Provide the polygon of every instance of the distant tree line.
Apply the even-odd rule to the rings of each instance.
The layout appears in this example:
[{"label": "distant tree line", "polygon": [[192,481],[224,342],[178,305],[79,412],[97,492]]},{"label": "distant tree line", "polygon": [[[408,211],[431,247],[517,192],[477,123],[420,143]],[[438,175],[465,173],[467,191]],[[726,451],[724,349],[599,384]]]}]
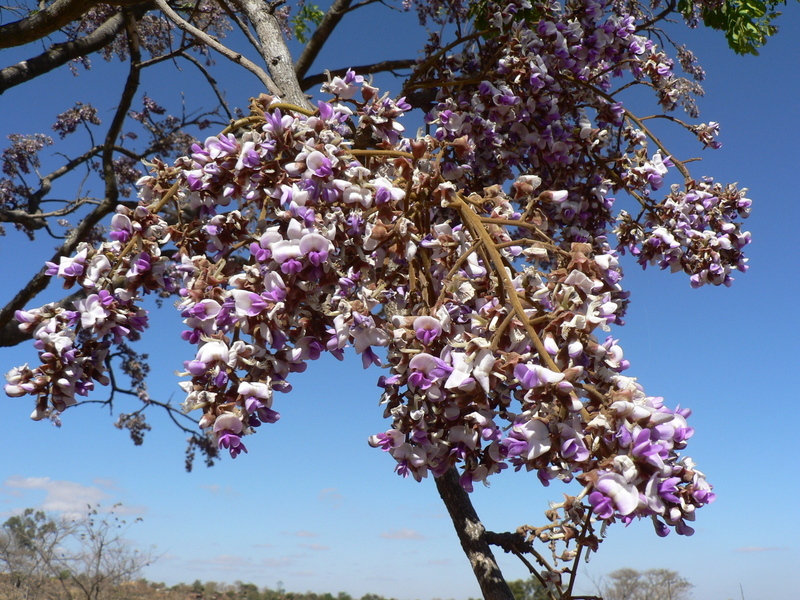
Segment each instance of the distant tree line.
[{"label": "distant tree line", "polygon": [[182,598],[191,598],[195,600],[397,600],[372,593],[367,593],[360,597],[353,596],[345,592],[331,593],[324,593],[306,592],[302,593],[286,591],[279,581],[277,589],[266,587],[260,587],[254,584],[237,581],[232,584],[218,583],[213,581],[203,582],[196,580],[191,584],[180,583],[165,590],[170,594],[178,594]]},{"label": "distant tree line", "polygon": [[[288,592],[279,581],[276,590],[239,581],[230,584],[196,580],[191,584],[181,583],[170,587],[140,577],[142,569],[153,561],[152,553],[137,548],[124,537],[131,524],[118,516],[119,504],[103,512],[99,506],[89,506],[85,515],[55,516],[31,508],[6,520],[0,527],[0,600],[389,600],[396,600],[369,592],[359,598],[346,593]],[[637,570],[626,568],[611,572],[598,586],[598,595],[581,597],[609,600],[687,600],[693,585],[676,572],[664,569]],[[508,582],[515,600],[548,600],[547,590],[536,577]]]},{"label": "distant tree line", "polygon": [[30,508],[8,519],[0,529],[0,600],[35,600],[42,597],[51,600],[111,600],[118,597],[120,587],[134,579],[152,560],[151,553],[134,548],[124,536],[131,524],[115,514],[118,505],[103,513],[98,506],[89,506],[84,514],[77,516],[53,516]]}]

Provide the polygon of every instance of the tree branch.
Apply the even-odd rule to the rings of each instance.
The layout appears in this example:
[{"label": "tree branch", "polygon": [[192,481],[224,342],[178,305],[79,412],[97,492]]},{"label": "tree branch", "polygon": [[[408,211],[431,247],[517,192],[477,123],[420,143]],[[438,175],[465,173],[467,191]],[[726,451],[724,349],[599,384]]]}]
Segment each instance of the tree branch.
[{"label": "tree branch", "polygon": [[233,116],[229,109],[226,101],[222,93],[217,86],[217,82],[201,62],[186,52],[181,52],[180,56],[190,62],[197,67],[206,79],[216,96],[221,107],[225,112],[229,120],[233,118]]},{"label": "tree branch", "polygon": [[72,60],[95,52],[112,42],[124,25],[123,13],[116,13],[108,19],[93,32],[76,40],[54,45],[43,53],[0,70],[0,94],[13,87],[31,80],[54,69],[63,65]]},{"label": "tree branch", "polygon": [[351,0],[335,0],[312,35],[295,64],[294,67],[298,79],[304,77],[333,31],[346,13],[351,4]]},{"label": "tree branch", "polygon": [[[397,60],[389,60],[367,65],[349,67],[355,72],[360,75],[372,74],[380,72],[393,71],[411,68],[416,64],[416,60],[410,59],[399,59]],[[303,91],[327,81],[328,77],[327,73],[321,73],[304,78],[300,81],[300,85]],[[329,71],[331,76],[345,76],[348,68]]]},{"label": "tree branch", "polygon": [[277,19],[272,13],[272,9],[269,4],[259,0],[232,0],[233,4],[243,13],[245,17],[253,26],[262,49],[262,54],[274,81],[273,86],[278,89],[269,88],[271,93],[276,94],[283,101],[308,109],[314,108],[308,100],[300,87],[290,54]]},{"label": "tree branch", "polygon": [[[115,144],[139,84],[139,69],[138,65],[139,53],[135,18],[127,9],[124,15],[129,41],[129,51],[131,55],[131,68],[117,110],[107,133],[103,147],[103,171],[107,197],[72,230],[62,246],[57,250],[49,262],[59,263],[61,257],[71,255],[82,240],[86,240],[92,228],[111,212],[117,203],[119,194],[113,167],[113,155]],[[20,310],[33,298],[47,287],[50,277],[46,274],[47,268],[43,266],[0,312],[0,332],[5,332],[8,325],[15,325],[12,320],[16,310]]]},{"label": "tree branch", "polygon": [[182,30],[189,34],[210,47],[230,60],[242,66],[253,73],[263,83],[267,90],[274,94],[279,94],[279,90],[268,74],[260,67],[245,57],[233,51],[222,44],[212,36],[194,26],[185,20],[179,15],[167,4],[166,0],[154,0],[162,12]]},{"label": "tree branch", "polygon": [[437,489],[450,515],[463,549],[469,560],[479,584],[485,600],[514,600],[513,595],[497,564],[489,544],[485,538],[485,529],[480,521],[468,495],[459,483],[457,470],[452,466],[446,473],[435,479]]},{"label": "tree branch", "polygon": [[0,27],[0,49],[23,45],[40,39],[60,29],[86,12],[93,6],[97,4],[97,0],[56,0],[41,11],[34,12],[24,18]]},{"label": "tree branch", "polygon": [[123,11],[128,39],[128,50],[130,54],[130,70],[115,114],[105,138],[102,160],[103,175],[105,183],[105,201],[115,206],[119,197],[119,191],[114,170],[113,159],[115,144],[131,106],[140,81],[140,68],[139,64],[141,57],[136,18],[128,9]]},{"label": "tree branch", "polygon": [[232,8],[228,4],[225,0],[218,0],[218,2],[229,17],[234,21],[250,43],[257,52],[262,56],[262,49],[260,44],[256,38],[253,35],[248,26]]},{"label": "tree branch", "polygon": [[83,197],[69,203],[68,206],[62,209],[45,213],[38,212],[32,214],[27,211],[18,209],[12,210],[0,208],[0,222],[6,222],[18,224],[32,230],[39,229],[47,226],[47,219],[51,219],[57,217],[63,217],[72,213],[92,198]]}]

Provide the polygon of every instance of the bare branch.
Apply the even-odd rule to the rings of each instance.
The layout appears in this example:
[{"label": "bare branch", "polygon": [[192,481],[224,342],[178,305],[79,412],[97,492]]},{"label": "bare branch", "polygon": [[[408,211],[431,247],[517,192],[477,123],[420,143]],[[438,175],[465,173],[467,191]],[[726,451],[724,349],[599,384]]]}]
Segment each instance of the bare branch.
[{"label": "bare branch", "polygon": [[231,8],[225,0],[218,0],[219,4],[230,18],[234,21],[250,43],[257,51],[262,56],[262,50],[261,45],[253,35],[246,23],[242,20],[238,14],[234,11]]},{"label": "bare branch", "polygon": [[40,39],[58,30],[79,17],[96,4],[98,0],[56,0],[42,10],[35,12],[24,18],[0,27],[0,48],[8,48],[23,45]]},{"label": "bare branch", "polygon": [[197,67],[206,79],[217,97],[221,107],[225,112],[229,120],[230,119],[234,118],[223,95],[217,86],[217,82],[211,75],[204,65],[194,57],[185,52],[181,52],[180,56],[187,60]]},{"label": "bare branch", "polygon": [[116,13],[91,33],[76,40],[51,46],[48,50],[43,53],[0,70],[0,94],[13,87],[31,80],[43,74],[53,70],[75,59],[95,52],[112,42],[124,25],[123,13]]},{"label": "bare branch", "polygon": [[233,51],[222,44],[212,36],[199,29],[186,21],[179,15],[167,4],[166,0],[154,0],[165,15],[171,20],[182,30],[190,34],[202,42],[232,61],[242,66],[252,72],[264,85],[272,94],[279,94],[279,89],[275,84],[270,76],[260,67],[245,57]]},{"label": "bare branch", "polygon": [[351,4],[351,0],[335,0],[312,35],[294,66],[298,79],[303,78],[306,74],[331,34],[348,10]]},{"label": "bare branch", "polygon": [[130,70],[116,111],[106,135],[102,159],[103,167],[103,177],[105,181],[105,201],[115,205],[119,196],[119,191],[114,170],[113,157],[116,141],[119,136],[136,92],[139,86],[140,76],[140,69],[139,64],[141,57],[136,19],[129,11],[124,11],[128,41],[128,48],[131,59]]},{"label": "bare branch", "polygon": [[[397,60],[389,60],[371,64],[351,67],[353,71],[360,75],[372,74],[380,72],[394,71],[404,69],[408,69],[412,67],[416,64],[416,60],[410,59],[399,59]],[[315,75],[303,78],[300,83],[301,89],[306,90],[316,85],[324,83],[328,78],[327,73],[321,73]],[[344,76],[348,69],[338,69],[329,72],[331,76]]]},{"label": "bare branch", "polygon": [[71,214],[81,206],[91,200],[91,198],[85,197],[72,202],[66,207],[62,209],[45,213],[36,213],[32,214],[26,211],[17,209],[13,210],[0,208],[0,222],[10,222],[22,225],[29,229],[40,229],[47,226],[46,219],[61,217]]}]

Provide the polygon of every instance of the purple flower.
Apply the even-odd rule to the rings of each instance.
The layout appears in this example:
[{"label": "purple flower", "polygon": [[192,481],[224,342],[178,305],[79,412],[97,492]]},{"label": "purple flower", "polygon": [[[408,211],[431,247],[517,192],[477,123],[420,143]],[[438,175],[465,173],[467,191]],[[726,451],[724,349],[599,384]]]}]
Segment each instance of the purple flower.
[{"label": "purple flower", "polygon": [[235,305],[235,311],[238,316],[247,316],[251,317],[259,315],[263,311],[267,309],[267,302],[258,294],[245,290],[231,290],[231,296],[233,297]]},{"label": "purple flower", "polygon": [[540,365],[532,364],[525,364],[519,363],[514,370],[514,375],[519,381],[523,389],[530,389],[552,383],[557,383],[564,379],[564,374],[555,372]]},{"label": "purple flower", "polygon": [[216,436],[217,444],[220,448],[224,448],[228,449],[232,458],[236,458],[241,452],[248,452],[241,440],[241,433],[243,429],[242,423],[239,417],[230,413],[225,413],[217,417],[214,424],[213,431]]},{"label": "purple flower", "polygon": [[404,441],[405,435],[401,432],[391,428],[384,433],[380,433],[369,437],[368,442],[370,446],[380,448],[384,451],[388,451],[401,445]]},{"label": "purple flower", "polygon": [[355,311],[352,315],[353,319],[353,324],[348,331],[354,338],[354,345],[356,352],[360,354],[372,345],[385,346],[389,343],[389,335],[381,327],[376,327],[372,316],[365,316]]},{"label": "purple flower", "polygon": [[205,140],[204,144],[211,159],[215,159],[226,156],[231,155],[236,153],[238,149],[238,142],[233,134],[228,134],[217,137],[213,136],[209,137]]},{"label": "purple flower", "polygon": [[282,137],[284,130],[290,127],[294,121],[293,117],[289,115],[283,116],[279,108],[272,111],[267,111],[264,113],[265,123],[263,127],[264,131],[271,134],[276,137]]},{"label": "purple flower", "polygon": [[126,243],[130,238],[133,230],[130,218],[126,215],[117,213],[111,220],[111,226],[112,230],[109,234],[109,238],[122,243]]},{"label": "purple flower", "polygon": [[542,420],[535,418],[530,418],[530,413],[522,413],[515,421],[510,434],[500,442],[507,450],[509,456],[518,456],[527,461],[533,460],[549,451],[552,445],[548,425]]},{"label": "purple flower", "polygon": [[251,141],[248,141],[243,144],[235,169],[238,171],[244,168],[256,169],[260,167],[261,162],[261,158],[255,148],[255,142]]},{"label": "purple flower", "polygon": [[426,390],[432,386],[435,382],[449,374],[453,370],[444,361],[427,353],[419,353],[414,356],[409,363],[409,369],[411,372],[408,378],[410,384],[422,390]]},{"label": "purple flower", "polygon": [[79,277],[83,274],[88,253],[88,249],[84,248],[73,257],[61,257],[58,265],[48,261],[47,264],[48,268],[46,272],[49,276],[57,275],[62,278],[75,277]]},{"label": "purple flower", "polygon": [[677,477],[671,477],[661,481],[658,485],[658,494],[664,499],[677,504],[680,500],[678,492],[677,484],[680,483],[681,479]]},{"label": "purple flower", "polygon": [[320,152],[315,150],[310,153],[306,158],[306,164],[308,168],[315,175],[323,178],[331,176],[333,172],[331,162],[325,155]]},{"label": "purple flower", "polygon": [[299,252],[307,257],[309,261],[315,266],[319,266],[328,260],[328,252],[332,249],[332,245],[328,239],[317,233],[308,233],[302,237],[299,243]]},{"label": "purple flower", "polygon": [[607,472],[600,477],[595,485],[595,491],[589,494],[589,500],[598,516],[602,519],[608,519],[613,513],[615,509],[620,515],[625,516],[632,514],[637,508],[640,500],[637,488],[631,484],[619,473]]},{"label": "purple flower", "polygon": [[225,343],[219,340],[212,340],[207,342],[198,349],[195,360],[186,363],[187,370],[193,375],[198,376],[202,375],[214,364],[218,362],[227,363],[229,359],[229,348]]},{"label": "purple flower", "polygon": [[564,458],[578,462],[582,462],[588,459],[590,454],[584,443],[580,434],[571,427],[564,425],[561,429],[562,444],[561,445],[561,453]]},{"label": "purple flower", "polygon": [[414,321],[412,326],[415,331],[417,339],[427,346],[438,337],[442,332],[442,327],[440,321],[434,317],[426,316],[419,316]]},{"label": "purple flower", "polygon": [[660,537],[665,537],[669,534],[670,530],[668,526],[657,518],[654,515],[652,519],[656,533]]},{"label": "purple flower", "polygon": [[651,430],[646,428],[640,431],[634,436],[631,454],[636,457],[640,458],[651,464],[660,470],[664,470],[664,459],[668,458],[669,452],[665,446],[656,442],[651,442]]}]

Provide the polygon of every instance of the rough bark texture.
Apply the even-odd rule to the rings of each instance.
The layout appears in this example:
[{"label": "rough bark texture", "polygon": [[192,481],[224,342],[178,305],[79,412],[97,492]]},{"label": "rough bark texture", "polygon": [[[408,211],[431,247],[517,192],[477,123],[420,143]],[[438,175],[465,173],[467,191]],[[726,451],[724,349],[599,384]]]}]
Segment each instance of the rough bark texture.
[{"label": "rough bark texture", "polygon": [[112,16],[93,32],[76,40],[51,46],[48,50],[29,59],[0,70],[0,94],[12,87],[24,83],[67,63],[73,59],[87,55],[97,51],[111,43],[124,25],[124,19],[121,12]]},{"label": "rough bark texture", "polygon": [[300,87],[295,71],[291,55],[287,47],[277,18],[272,14],[270,5],[260,0],[233,0],[236,6],[253,26],[261,46],[261,52],[274,82],[281,91],[281,100],[305,108],[314,109]]},{"label": "rough bark texture", "polygon": [[484,536],[485,529],[480,521],[468,495],[460,485],[456,468],[450,468],[445,474],[435,480],[438,491],[450,515],[463,550],[469,560],[485,600],[514,600],[513,595],[501,572],[490,547]]},{"label": "rough bark texture", "polygon": [[21,45],[38,40],[63,27],[72,21],[79,18],[93,6],[97,4],[97,0],[56,0],[45,8],[17,21],[0,26],[0,48],[7,48]]}]

